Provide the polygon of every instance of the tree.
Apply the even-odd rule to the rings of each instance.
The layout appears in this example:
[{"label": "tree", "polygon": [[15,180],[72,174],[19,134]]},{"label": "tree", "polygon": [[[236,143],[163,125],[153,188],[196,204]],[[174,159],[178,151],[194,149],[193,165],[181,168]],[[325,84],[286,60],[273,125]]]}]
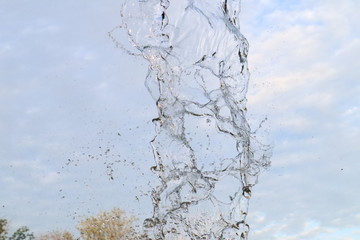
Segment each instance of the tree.
[{"label": "tree", "polygon": [[7,223],[8,223],[6,219],[0,219],[0,240],[5,240],[7,237],[8,232],[7,231]]},{"label": "tree", "polygon": [[14,232],[9,238],[7,229],[8,221],[5,219],[0,219],[0,240],[32,240],[35,238],[33,233],[31,232],[30,232],[29,228],[25,226],[21,227]]},{"label": "tree", "polygon": [[11,237],[9,237],[9,240],[31,240],[35,239],[34,234],[30,232],[29,228],[25,226],[21,227],[15,231]]},{"label": "tree", "polygon": [[37,236],[37,240],[73,240],[75,239],[73,235],[70,232],[66,231],[52,231],[50,232],[45,234],[38,237]]},{"label": "tree", "polygon": [[118,208],[115,208],[108,212],[102,212],[96,216],[85,218],[87,219],[82,220],[77,228],[81,233],[82,238],[85,240],[125,240],[134,239],[136,234],[132,226],[133,222],[135,221],[135,217],[129,217],[125,215],[125,212]]}]

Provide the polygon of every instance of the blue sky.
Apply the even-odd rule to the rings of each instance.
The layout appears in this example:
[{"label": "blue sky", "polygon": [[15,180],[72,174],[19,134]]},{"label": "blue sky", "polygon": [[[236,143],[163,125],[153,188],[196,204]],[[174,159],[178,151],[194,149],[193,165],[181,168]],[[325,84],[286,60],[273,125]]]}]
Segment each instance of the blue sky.
[{"label": "blue sky", "polygon": [[[0,217],[9,219],[13,228],[27,224],[36,234],[55,229],[67,229],[72,231],[81,217],[117,206],[142,219],[150,214],[151,208],[146,192],[154,178],[148,168],[153,164],[149,143],[154,134],[154,128],[150,120],[156,115],[155,105],[143,85],[147,65],[142,59],[130,57],[115,47],[106,34],[120,22],[119,12],[122,1],[108,0],[104,3],[96,1],[62,1],[50,3],[46,1],[4,0],[0,2],[0,149]],[[263,127],[262,136],[273,143],[274,149],[271,168],[260,176],[259,184],[255,187],[248,219],[252,227],[250,239],[257,240],[327,239],[344,240],[360,240],[360,178],[358,174],[360,167],[360,68],[358,58],[360,54],[360,21],[358,13],[360,2],[353,0],[336,1],[332,0],[301,1],[262,0],[256,1],[242,0],[241,30],[250,42],[249,62],[251,74],[248,113],[251,122],[255,127],[266,115],[269,119]]]}]

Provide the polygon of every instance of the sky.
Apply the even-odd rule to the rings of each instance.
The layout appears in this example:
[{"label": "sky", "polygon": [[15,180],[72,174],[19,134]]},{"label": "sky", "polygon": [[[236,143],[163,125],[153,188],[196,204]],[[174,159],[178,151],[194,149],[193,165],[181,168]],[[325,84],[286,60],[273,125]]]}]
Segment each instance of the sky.
[{"label": "sky", "polygon": [[[148,66],[142,58],[130,57],[116,47],[107,34],[120,23],[119,13],[122,2],[113,0],[99,1],[87,0],[50,2],[42,0],[0,0],[0,204],[0,218],[8,219],[13,230],[25,224],[38,235],[55,229],[76,232],[75,226],[82,218],[117,206],[142,219],[151,214],[151,205],[147,192],[155,178],[149,170],[153,163],[149,142],[154,135],[154,127],[151,121],[157,114],[154,102],[143,85]],[[273,146],[272,166],[261,174],[258,185],[254,186],[248,221],[251,226],[250,240],[360,240],[360,161],[360,64],[358,60],[360,53],[360,2],[356,0],[301,0],[242,0],[241,31],[250,42],[249,63],[251,79],[248,97],[248,116],[251,124],[256,127],[263,118],[268,118],[262,129],[264,136]],[[126,37],[120,34],[116,38],[126,45]]]}]

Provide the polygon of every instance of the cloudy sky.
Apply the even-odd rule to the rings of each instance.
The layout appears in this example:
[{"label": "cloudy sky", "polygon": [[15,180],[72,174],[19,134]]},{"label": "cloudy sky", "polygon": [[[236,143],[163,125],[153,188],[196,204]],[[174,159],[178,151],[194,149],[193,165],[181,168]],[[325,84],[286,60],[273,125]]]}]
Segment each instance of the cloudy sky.
[{"label": "cloudy sky", "polygon": [[[0,218],[8,219],[13,229],[26,224],[37,234],[56,229],[75,231],[75,226],[83,216],[95,214],[99,211],[119,207],[141,218],[149,216],[151,208],[148,196],[149,184],[154,178],[148,169],[153,163],[148,141],[155,135],[151,119],[157,114],[154,104],[143,84],[147,64],[141,59],[128,56],[114,46],[107,33],[120,22],[119,11],[122,1],[68,0],[50,2],[43,0],[0,0]],[[241,30],[250,42],[249,64],[252,75],[249,93],[249,117],[254,126],[265,117],[269,119],[263,127],[266,136],[274,146],[271,168],[262,174],[253,194],[248,220],[252,227],[251,240],[360,240],[360,78],[360,19],[359,14],[360,2],[356,0],[301,0],[242,0]],[[121,34],[116,37],[125,44],[126,40]]]}]

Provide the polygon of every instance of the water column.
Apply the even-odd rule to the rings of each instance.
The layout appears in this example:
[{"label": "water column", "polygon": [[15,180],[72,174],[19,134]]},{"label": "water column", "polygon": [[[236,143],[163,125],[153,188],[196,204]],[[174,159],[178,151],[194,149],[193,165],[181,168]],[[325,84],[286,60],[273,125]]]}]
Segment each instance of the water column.
[{"label": "water column", "polygon": [[247,65],[248,42],[240,32],[238,16],[240,12],[240,1],[222,0],[131,0],[124,3],[122,14],[122,27],[127,31],[130,42],[149,63],[149,69],[145,84],[156,103],[158,115],[153,121],[156,127],[156,135],[151,142],[154,154],[155,164],[150,170],[159,177],[159,183],[154,186],[152,193],[153,215],[144,221],[145,239],[181,239],[247,239],[249,228],[246,219],[251,192],[261,170],[269,165],[270,148],[258,142],[246,119],[246,96],[249,78],[249,73]]}]

